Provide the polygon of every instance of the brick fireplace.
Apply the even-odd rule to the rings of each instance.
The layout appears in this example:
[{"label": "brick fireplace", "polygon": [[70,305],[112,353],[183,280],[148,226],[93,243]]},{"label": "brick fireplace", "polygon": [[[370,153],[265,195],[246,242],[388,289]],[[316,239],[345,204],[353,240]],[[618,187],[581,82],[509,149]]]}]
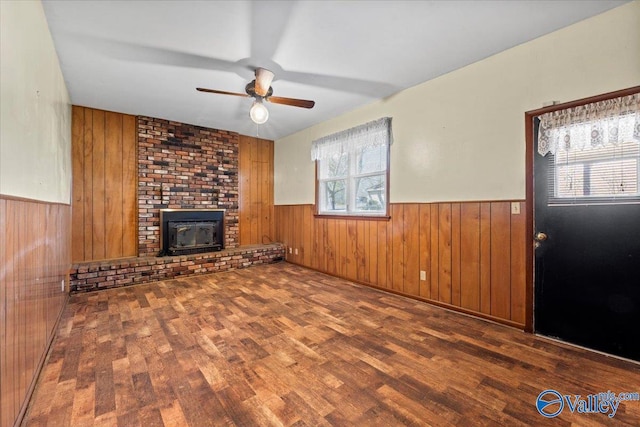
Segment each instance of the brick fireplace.
[{"label": "brick fireplace", "polygon": [[[239,247],[239,135],[234,132],[206,128],[160,119],[138,116],[137,120],[138,150],[138,257],[75,263],[70,272],[70,289],[72,293],[120,287],[188,276],[249,267],[253,265],[281,261],[284,256],[284,245],[277,243]],[[195,211],[223,211],[222,231],[215,229],[217,218],[173,218],[174,233],[185,235],[175,236],[178,247],[192,245],[184,251],[170,251],[161,255],[160,210]],[[208,246],[206,252],[195,254],[194,247]],[[223,242],[209,242],[209,237],[223,236]]]},{"label": "brick fireplace", "polygon": [[239,239],[238,230],[238,151],[239,135],[234,132],[212,129],[160,119],[138,116],[138,123],[138,236],[139,256],[156,256],[161,252],[160,239],[160,209],[224,209],[224,248],[237,248]]}]

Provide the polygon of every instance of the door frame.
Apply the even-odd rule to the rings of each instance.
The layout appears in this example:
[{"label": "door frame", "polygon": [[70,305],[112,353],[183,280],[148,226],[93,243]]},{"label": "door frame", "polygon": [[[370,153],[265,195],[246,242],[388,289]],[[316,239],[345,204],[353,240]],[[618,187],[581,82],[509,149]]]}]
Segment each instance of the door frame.
[{"label": "door frame", "polygon": [[526,244],[525,254],[526,262],[525,325],[525,332],[534,333],[534,296],[535,288],[534,265],[534,171],[534,121],[535,117],[545,113],[579,106],[634,94],[640,92],[640,85],[629,88],[558,104],[525,112],[525,141],[526,145],[525,154],[526,191],[525,200],[526,209],[525,216],[526,226],[525,230],[526,236],[525,240]]}]

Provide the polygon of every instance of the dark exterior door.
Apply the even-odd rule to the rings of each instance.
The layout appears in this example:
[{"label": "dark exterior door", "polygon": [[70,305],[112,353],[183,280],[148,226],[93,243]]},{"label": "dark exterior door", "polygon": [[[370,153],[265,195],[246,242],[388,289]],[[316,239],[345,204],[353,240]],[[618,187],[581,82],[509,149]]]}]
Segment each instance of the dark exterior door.
[{"label": "dark exterior door", "polygon": [[[537,150],[538,121],[536,117],[534,127],[534,233],[537,239],[534,259],[534,329],[537,333],[612,354],[640,361],[640,204],[635,204],[633,200],[622,203],[608,202],[605,197],[596,202],[558,203],[551,188],[557,183],[549,177],[555,167],[550,154],[541,157]],[[584,167],[593,166],[586,161]],[[636,159],[636,175],[639,167]]]}]

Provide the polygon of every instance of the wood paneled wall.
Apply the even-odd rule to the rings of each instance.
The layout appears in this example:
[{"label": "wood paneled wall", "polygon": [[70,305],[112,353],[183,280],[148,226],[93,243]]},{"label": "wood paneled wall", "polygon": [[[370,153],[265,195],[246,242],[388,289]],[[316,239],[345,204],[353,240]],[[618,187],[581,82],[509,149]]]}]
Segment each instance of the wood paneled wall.
[{"label": "wood paneled wall", "polygon": [[[414,204],[391,204],[391,220],[339,219],[314,217],[314,205],[275,206],[276,239],[287,246],[286,255],[288,261],[351,280],[390,290],[520,327],[525,324],[525,203],[519,201],[521,214],[511,215],[511,202],[481,202]],[[424,280],[419,279],[421,270],[425,272]]]},{"label": "wood paneled wall", "polygon": [[261,139],[240,135],[239,144],[239,217],[240,245],[260,244],[275,241],[274,208],[273,202],[274,196],[273,171],[274,145],[273,141]]},{"label": "wood paneled wall", "polygon": [[137,255],[137,133],[135,116],[76,106],[72,108],[72,153],[73,175],[72,200],[73,223],[72,232],[72,257],[74,262],[108,259]]},{"label": "wood paneled wall", "polygon": [[[66,302],[68,285],[67,276],[71,266],[70,233],[71,206],[18,199],[0,196],[0,392],[0,425],[4,427],[13,426],[26,401],[52,338],[57,320]],[[61,290],[61,283],[65,281],[65,291]]]}]

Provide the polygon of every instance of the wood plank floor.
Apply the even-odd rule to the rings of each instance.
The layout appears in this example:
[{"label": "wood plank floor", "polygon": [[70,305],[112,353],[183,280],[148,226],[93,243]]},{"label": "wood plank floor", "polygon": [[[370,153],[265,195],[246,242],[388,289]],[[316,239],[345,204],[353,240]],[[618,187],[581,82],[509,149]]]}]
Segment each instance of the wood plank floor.
[{"label": "wood plank floor", "polygon": [[545,419],[534,406],[538,394],[547,389],[584,396],[601,392],[640,392],[640,365],[552,342],[520,331],[358,285],[286,263],[73,296],[64,313],[50,356],[42,373],[24,423],[28,426],[211,426],[434,425],[468,426],[473,425],[639,425],[640,401],[621,402],[614,419],[601,414],[577,414],[565,409],[557,418]]}]

